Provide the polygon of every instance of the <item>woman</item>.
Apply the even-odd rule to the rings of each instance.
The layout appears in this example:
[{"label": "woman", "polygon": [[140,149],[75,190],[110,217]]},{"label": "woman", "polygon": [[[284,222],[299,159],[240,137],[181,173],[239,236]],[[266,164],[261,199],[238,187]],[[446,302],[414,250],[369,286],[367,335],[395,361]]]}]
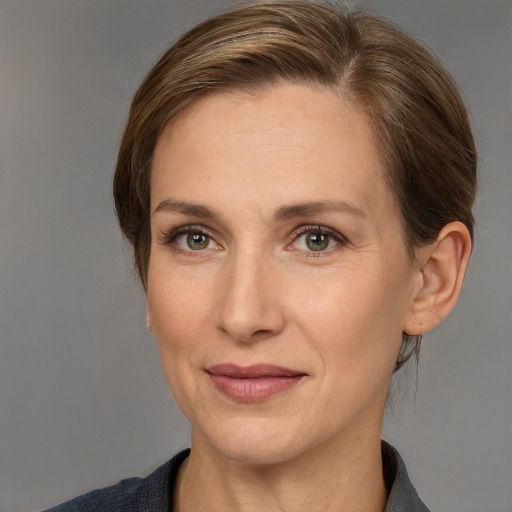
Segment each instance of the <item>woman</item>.
[{"label": "woman", "polygon": [[440,324],[456,303],[471,253],[473,217],[471,212],[476,186],[476,153],[466,110],[449,76],[427,51],[385,21],[364,12],[349,13],[333,5],[297,1],[257,3],[209,20],[186,33],[158,62],[135,95],[121,147],[114,182],[114,196],[121,229],[134,248],[135,263],[147,296],[147,326],[157,338],[164,372],[175,399],[192,426],[191,451],[182,452],[145,479],[132,479],[78,498],[51,510],[220,510],[327,510],[370,511],[427,510],[412,486],[398,451],[380,440],[383,413],[392,375],[419,347],[421,335]]}]

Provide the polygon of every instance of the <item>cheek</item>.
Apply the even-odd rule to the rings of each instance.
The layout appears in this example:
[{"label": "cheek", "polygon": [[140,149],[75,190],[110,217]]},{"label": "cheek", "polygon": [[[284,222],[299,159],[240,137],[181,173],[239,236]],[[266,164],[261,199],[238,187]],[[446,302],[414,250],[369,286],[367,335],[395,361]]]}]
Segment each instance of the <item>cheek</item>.
[{"label": "cheek", "polygon": [[160,254],[156,254],[151,263],[148,274],[148,288],[147,292],[148,308],[150,314],[152,326],[157,337],[174,337],[178,343],[184,336],[192,334],[201,326],[201,316],[205,316],[208,310],[208,306],[204,298],[208,296],[208,281],[204,279],[190,278],[188,273],[179,268],[172,267]]},{"label": "cheek", "polygon": [[179,277],[179,271],[169,275],[159,271],[156,265],[148,272],[148,289],[147,293],[148,309],[152,330],[157,339],[162,367],[172,391],[176,394],[175,383],[181,373],[182,363],[189,360],[193,354],[194,340],[201,339],[199,334],[203,322],[200,316],[205,314],[204,304],[197,301],[202,292],[191,284],[184,282]]},{"label": "cheek", "polygon": [[355,411],[366,404],[383,404],[386,398],[390,381],[396,361],[401,341],[401,321],[399,301],[401,287],[375,286],[375,281],[359,279],[329,294],[324,294],[324,301],[310,304],[312,308],[316,308],[316,314],[310,316],[307,329],[321,361],[320,366],[323,377],[321,386],[323,391],[318,393],[318,397],[323,397],[319,406],[324,408],[332,421],[337,421],[350,411]]},{"label": "cheek", "polygon": [[149,273],[147,297],[152,329],[157,339],[161,363],[169,388],[179,406],[187,417],[192,418],[190,408],[191,398],[196,392],[196,384],[190,371],[191,367],[199,366],[197,360],[199,342],[205,338],[203,330],[206,309],[203,302],[198,301],[198,290],[187,283],[183,283],[179,278],[170,278],[165,275],[158,275]]},{"label": "cheek", "polygon": [[365,272],[344,272],[311,288],[311,293],[303,297],[299,304],[300,312],[296,310],[293,316],[301,319],[302,330],[308,333],[308,338],[316,345],[326,367],[336,362],[351,368],[364,364],[373,366],[386,361],[385,366],[394,365],[394,359],[400,345],[405,298],[405,288],[402,284],[403,278],[397,273],[381,268],[374,268],[373,272],[367,268]]}]

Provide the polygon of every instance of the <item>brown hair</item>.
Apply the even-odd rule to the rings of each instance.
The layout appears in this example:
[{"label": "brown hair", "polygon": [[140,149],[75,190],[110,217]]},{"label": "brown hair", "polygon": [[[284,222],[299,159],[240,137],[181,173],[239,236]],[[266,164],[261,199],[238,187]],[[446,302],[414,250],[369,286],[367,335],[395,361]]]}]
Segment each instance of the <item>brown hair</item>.
[{"label": "brown hair", "polygon": [[[133,246],[136,268],[146,289],[150,249],[150,204],[149,185],[152,157],[157,140],[167,122],[195,98],[210,91],[233,90],[256,91],[281,81],[325,86],[360,107],[370,119],[381,155],[387,181],[401,210],[405,243],[412,258],[415,247],[435,241],[443,226],[452,221],[462,221],[473,235],[472,206],[476,191],[476,150],[467,113],[457,88],[446,71],[428,51],[389,22],[374,14],[363,11],[352,12],[331,2],[289,1],[284,0],[254,3],[207,20],[183,35],[161,58],[147,76],[134,97],[120,148],[114,180],[115,206],[122,231]],[[400,360],[410,357],[402,352]],[[409,340],[405,334],[403,349]]]}]

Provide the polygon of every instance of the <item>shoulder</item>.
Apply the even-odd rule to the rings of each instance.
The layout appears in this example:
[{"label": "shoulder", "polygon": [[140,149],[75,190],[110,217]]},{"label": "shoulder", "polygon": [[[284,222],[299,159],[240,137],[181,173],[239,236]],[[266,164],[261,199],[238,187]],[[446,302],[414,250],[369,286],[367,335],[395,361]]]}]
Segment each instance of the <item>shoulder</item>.
[{"label": "shoulder", "polygon": [[189,454],[189,450],[184,450],[171,459],[145,478],[131,478],[123,480],[116,484],[108,487],[92,491],[45,511],[46,512],[89,512],[93,510],[97,512],[119,512],[129,510],[135,512],[167,512],[174,487],[175,480],[180,466]]}]

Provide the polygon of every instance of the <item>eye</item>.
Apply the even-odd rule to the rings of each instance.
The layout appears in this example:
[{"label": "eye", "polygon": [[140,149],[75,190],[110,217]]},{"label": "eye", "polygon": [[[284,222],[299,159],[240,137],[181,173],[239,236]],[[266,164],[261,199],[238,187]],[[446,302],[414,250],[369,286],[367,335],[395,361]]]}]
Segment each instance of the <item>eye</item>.
[{"label": "eye", "polygon": [[208,230],[202,226],[198,225],[187,225],[185,226],[181,226],[166,233],[162,233],[161,238],[161,243],[168,246],[173,250],[178,252],[191,254],[193,252],[197,253],[207,250],[218,250],[223,248],[218,245],[214,238],[210,235]]},{"label": "eye", "polygon": [[292,245],[294,249],[310,253],[317,253],[326,252],[335,248],[344,242],[345,242],[344,237],[333,230],[323,226],[304,226],[297,231],[292,235],[294,240]]},{"label": "eye", "polygon": [[314,251],[322,251],[328,249],[332,241],[328,235],[320,233],[309,233],[302,236],[303,241],[308,249]]},{"label": "eye", "polygon": [[178,234],[174,239],[176,245],[182,249],[186,250],[199,251],[206,249],[211,249],[218,248],[217,244],[214,241],[210,236],[202,232],[195,231],[191,231],[182,234]]}]

